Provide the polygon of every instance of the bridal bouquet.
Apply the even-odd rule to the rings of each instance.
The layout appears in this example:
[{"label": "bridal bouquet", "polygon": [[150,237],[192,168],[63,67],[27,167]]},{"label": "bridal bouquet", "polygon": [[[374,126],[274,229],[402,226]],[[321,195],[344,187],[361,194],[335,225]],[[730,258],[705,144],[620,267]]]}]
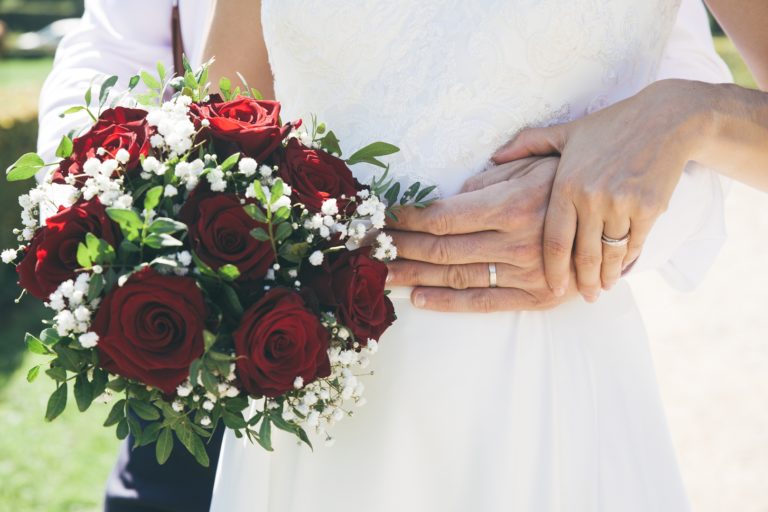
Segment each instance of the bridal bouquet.
[{"label": "bridal bouquet", "polygon": [[[306,129],[301,121],[281,123],[279,102],[265,101],[243,81],[244,90],[222,78],[219,94],[209,94],[207,65],[195,72],[187,64],[183,78],[169,78],[160,64],[157,76],[144,72],[131,79],[123,95],[111,94],[118,77],[106,78],[96,98],[88,88],[84,106],[73,107],[61,115],[85,112],[94,123],[78,137],[64,136],[55,154],[62,160],[48,165],[36,153],[25,154],[7,170],[7,180],[28,180],[50,165],[47,179],[20,197],[22,228],[17,230],[20,247],[2,251],[2,261],[16,265],[21,287],[53,311],[40,335],[26,334],[28,349],[50,359],[28,371],[30,382],[42,372],[56,383],[44,416],[51,421],[65,410],[71,388],[79,411],[86,411],[94,400],[114,402],[104,424],[115,427],[118,439],[133,433],[137,446],[156,442],[157,461],[164,463],[172,451],[174,434],[202,465],[209,464],[203,443],[220,422],[270,451],[272,428],[285,430],[311,446],[309,431],[332,443],[326,429],[364,403],[362,376],[378,346],[376,341],[394,320],[393,305],[385,295],[386,261],[397,256],[391,238],[379,231],[397,204],[427,205],[432,188],[417,183],[402,191],[379,159],[399,149],[383,142],[372,143],[343,160],[336,135],[314,119]],[[364,162],[385,168],[383,175],[367,186],[355,180],[348,166]],[[143,81],[148,91],[140,94],[134,88]],[[250,407],[250,399],[264,399]]]}]

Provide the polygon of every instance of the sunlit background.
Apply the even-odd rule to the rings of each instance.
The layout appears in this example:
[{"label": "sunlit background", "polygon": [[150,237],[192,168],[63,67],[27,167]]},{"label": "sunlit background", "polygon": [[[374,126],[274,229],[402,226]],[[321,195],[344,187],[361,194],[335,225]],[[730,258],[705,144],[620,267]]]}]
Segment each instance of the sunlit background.
[{"label": "sunlit background", "polygon": [[[768,196],[735,185],[728,200],[728,221],[731,237],[706,282],[693,295],[672,292],[652,274],[632,278],[647,323],[670,424],[694,508],[700,512],[730,511],[768,512],[768,313]],[[41,379],[29,385],[26,380],[27,369],[36,364],[36,356],[24,352],[23,332],[38,330],[41,309],[31,298],[14,305],[18,292],[14,269],[3,264],[0,268],[0,444],[0,512],[54,512],[99,511],[103,485],[118,448],[112,430],[100,426],[107,411],[96,404],[85,415],[73,408],[49,425],[42,418],[53,383]],[[37,97],[42,83],[52,64],[52,55],[59,38],[71,28],[82,11],[83,0],[0,0],[0,169],[4,169],[22,153],[35,150]],[[16,246],[10,231],[18,222],[17,197],[28,185],[3,182],[0,186],[0,248]],[[740,84],[754,87],[754,83],[730,42],[719,34],[715,43]]]}]

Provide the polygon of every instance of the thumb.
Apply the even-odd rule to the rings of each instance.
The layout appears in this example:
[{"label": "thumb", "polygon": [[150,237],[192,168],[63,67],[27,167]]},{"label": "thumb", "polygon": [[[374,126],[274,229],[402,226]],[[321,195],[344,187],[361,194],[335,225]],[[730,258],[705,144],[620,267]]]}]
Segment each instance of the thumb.
[{"label": "thumb", "polygon": [[534,156],[544,156],[559,153],[563,150],[566,139],[566,129],[567,125],[558,125],[544,128],[528,128],[520,132],[512,139],[496,151],[491,158],[494,163],[498,165],[523,158]]}]

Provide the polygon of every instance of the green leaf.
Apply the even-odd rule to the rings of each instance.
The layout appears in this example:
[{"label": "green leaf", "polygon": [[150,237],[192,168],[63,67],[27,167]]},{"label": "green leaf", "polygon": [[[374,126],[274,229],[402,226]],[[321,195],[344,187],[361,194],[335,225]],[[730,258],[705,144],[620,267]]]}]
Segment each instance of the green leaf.
[{"label": "green leaf", "polygon": [[89,269],[91,268],[92,264],[90,253],[85,243],[79,242],[76,257],[77,262],[82,268]]},{"label": "green leaf", "polygon": [[240,317],[243,313],[244,310],[237,294],[233,288],[227,285],[222,285],[225,296],[226,299],[236,316]]},{"label": "green leaf", "polygon": [[146,237],[143,242],[146,246],[154,249],[158,249],[172,247],[179,247],[183,246],[183,242],[168,234],[160,233],[162,234],[154,233]]},{"label": "green leaf", "polygon": [[342,154],[339,141],[333,131],[329,131],[320,141],[323,149],[340,157]]},{"label": "green leaf", "polygon": [[74,386],[74,393],[78,409],[82,412],[86,411],[90,406],[94,398],[92,391],[92,388],[88,380],[86,375],[81,373],[76,378]]},{"label": "green leaf", "polygon": [[383,142],[374,142],[357,151],[346,160],[348,165],[353,165],[360,162],[366,162],[371,163],[377,157],[383,156],[395,153],[399,151],[399,148],[391,144]]},{"label": "green leaf", "polygon": [[153,211],[158,205],[162,196],[164,188],[161,184],[148,190],[145,197],[144,202],[144,211]]},{"label": "green leaf", "polygon": [[54,350],[59,356],[58,360],[62,367],[69,371],[77,373],[81,370],[85,363],[85,361],[80,357],[86,353],[82,351],[77,351],[61,343],[54,345]]},{"label": "green leaf", "polygon": [[140,75],[142,80],[148,88],[159,90],[162,86],[154,76],[145,71],[141,71]]},{"label": "green leaf", "polygon": [[92,92],[93,80],[92,80],[85,92],[84,98],[86,106],[90,106],[91,101],[92,97]]},{"label": "green leaf", "polygon": [[400,188],[400,183],[396,182],[390,187],[384,195],[384,197],[389,205],[394,205],[397,201],[398,196],[399,198]]},{"label": "green leaf", "polygon": [[128,436],[129,432],[129,427],[127,419],[124,416],[117,424],[116,433],[116,437],[120,440],[124,440]]},{"label": "green leaf", "polygon": [[153,421],[160,418],[160,413],[156,407],[149,403],[134,399],[129,399],[128,404],[131,409],[142,419],[149,421]]},{"label": "green leaf", "polygon": [[308,242],[300,242],[298,243],[285,243],[280,246],[279,252],[282,257],[290,262],[298,264],[301,263],[309,250],[310,246]]},{"label": "green leaf", "polygon": [[259,433],[258,441],[261,446],[268,451],[273,451],[271,440],[271,422],[269,416],[265,416],[262,421],[260,426]]},{"label": "green leaf", "polygon": [[290,236],[293,231],[291,224],[287,222],[283,222],[276,227],[275,234],[275,238],[277,242],[281,242]]},{"label": "green leaf", "polygon": [[157,72],[161,82],[165,82],[166,73],[166,69],[162,62],[158,61],[156,65]]},{"label": "green leaf", "polygon": [[75,106],[67,109],[60,114],[59,113],[59,117],[64,117],[68,115],[82,111],[87,110],[87,108],[83,106]]},{"label": "green leaf", "polygon": [[125,417],[125,409],[126,399],[119,399],[112,407],[103,425],[107,427],[117,424],[120,421]]},{"label": "green leaf", "polygon": [[144,446],[156,441],[158,438],[160,433],[163,428],[163,423],[158,421],[148,424],[143,430],[141,438],[137,440],[139,445],[140,446]]},{"label": "green leaf", "polygon": [[133,241],[138,240],[140,232],[143,227],[143,222],[139,215],[133,210],[129,209],[107,208],[106,212],[109,217],[119,225],[123,234],[128,240]]},{"label": "green leaf", "polygon": [[273,220],[277,222],[281,221],[286,220],[290,217],[291,212],[291,208],[287,206],[283,206],[278,209],[273,215]]},{"label": "green leaf", "polygon": [[218,274],[225,280],[229,281],[233,281],[239,278],[241,274],[237,266],[230,264],[225,264],[218,269]]},{"label": "green leaf", "polygon": [[226,171],[230,169],[239,161],[241,154],[239,153],[235,153],[226,159],[220,165],[222,171]]},{"label": "green leaf", "polygon": [[244,206],[246,213],[258,222],[262,223],[266,223],[267,221],[266,215],[264,213],[261,208],[254,204],[248,204]]},{"label": "green leaf", "polygon": [[60,385],[51,395],[48,401],[45,415],[46,421],[52,421],[62,413],[66,409],[68,387],[66,382]]},{"label": "green leaf", "polygon": [[185,230],[187,229],[187,225],[183,223],[170,218],[160,217],[154,220],[150,225],[148,229],[149,233],[170,234]]},{"label": "green leaf", "polygon": [[102,83],[99,94],[99,107],[103,106],[106,102],[110,91],[118,81],[118,76],[113,75],[109,77]]},{"label": "green leaf", "polygon": [[41,365],[39,365],[32,367],[28,372],[26,378],[29,383],[33,382],[38,376],[40,371]]},{"label": "green leaf", "polygon": [[262,100],[264,99],[263,95],[258,89],[254,88],[250,88],[251,95],[254,99],[258,100]]},{"label": "green leaf", "polygon": [[284,182],[279,178],[277,178],[272,186],[271,191],[270,203],[274,203],[278,201],[282,197],[284,189]]},{"label": "green leaf", "polygon": [[424,188],[420,191],[416,196],[414,200],[417,203],[421,201],[425,198],[436,189],[435,185]]},{"label": "green leaf", "polygon": [[129,80],[128,86],[128,90],[131,91],[137,86],[140,80],[140,76],[138,75],[133,75]]},{"label": "green leaf", "polygon": [[193,250],[192,255],[195,265],[200,271],[204,275],[210,277],[217,278],[218,276],[214,270],[208,265],[199,258]]},{"label": "green leaf", "polygon": [[201,372],[201,378],[203,385],[206,389],[208,391],[214,394],[218,394],[218,381],[214,375],[209,371],[207,369],[203,368]]},{"label": "green leaf", "polygon": [[267,231],[260,227],[259,227],[252,230],[251,234],[256,240],[264,242],[270,240],[269,233],[268,235]]},{"label": "green leaf", "polygon": [[228,428],[236,430],[238,429],[242,429],[247,427],[247,423],[243,417],[241,413],[234,413],[223,409],[222,414],[222,419],[224,423]]},{"label": "green leaf", "polygon": [[210,349],[215,343],[217,339],[217,335],[208,330],[204,330],[203,333],[204,344],[206,351]]},{"label": "green leaf", "polygon": [[54,328],[45,328],[40,334],[39,339],[45,343],[46,345],[50,345],[54,344],[62,338]]},{"label": "green leaf", "polygon": [[31,178],[36,175],[38,171],[43,168],[45,164],[41,157],[35,153],[31,152],[23,155],[6,170],[6,175],[7,181],[21,181]]},{"label": "green leaf", "polygon": [[48,376],[55,380],[59,382],[63,382],[67,379],[67,375],[66,371],[63,367],[59,366],[54,366],[47,369],[45,372]]},{"label": "green leaf", "polygon": [[72,154],[73,148],[73,143],[71,138],[64,134],[55,152],[55,156],[62,158],[67,158]]},{"label": "green leaf", "polygon": [[173,438],[171,429],[166,428],[161,431],[155,447],[157,462],[162,465],[168,460],[172,452],[173,446]]},{"label": "green leaf", "polygon": [[104,278],[102,274],[93,274],[90,280],[87,301],[90,302],[99,297],[103,291],[105,286],[105,282]]},{"label": "green leaf", "polygon": [[194,456],[196,460],[200,465],[204,467],[208,467],[210,463],[208,455],[205,449],[205,445],[201,439],[198,435],[193,434],[190,438],[190,446],[187,447]]},{"label": "green leaf", "polygon": [[254,197],[262,204],[267,204],[267,199],[261,184],[259,181],[255,181],[252,186],[254,190]]},{"label": "green leaf", "polygon": [[41,355],[47,355],[52,353],[50,349],[39,339],[30,333],[26,333],[25,337],[25,341],[27,345],[27,348],[30,352]]},{"label": "green leaf", "polygon": [[105,392],[108,381],[108,374],[105,370],[98,368],[94,368],[93,373],[93,377],[91,385],[91,388],[94,399],[96,399],[100,395]]}]

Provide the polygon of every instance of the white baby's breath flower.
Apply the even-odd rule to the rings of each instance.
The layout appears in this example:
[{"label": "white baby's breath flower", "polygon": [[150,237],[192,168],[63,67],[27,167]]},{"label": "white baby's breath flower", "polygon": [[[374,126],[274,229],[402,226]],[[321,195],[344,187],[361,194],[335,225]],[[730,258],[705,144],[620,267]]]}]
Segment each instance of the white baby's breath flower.
[{"label": "white baby's breath flower", "polygon": [[153,148],[158,148],[164,145],[165,141],[163,136],[159,134],[155,134],[150,137],[150,144],[151,144]]},{"label": "white baby's breath flower", "polygon": [[247,157],[241,159],[238,164],[238,169],[244,176],[248,177],[253,176],[256,172],[258,165],[256,161],[252,158]]},{"label": "white baby's breath flower", "polygon": [[176,392],[177,390],[177,395],[181,397],[186,397],[190,395],[192,391],[192,387],[188,380],[178,386]]},{"label": "white baby's breath flower", "polygon": [[297,376],[294,381],[293,385],[295,389],[301,389],[304,385],[304,381],[302,377],[301,376]]},{"label": "white baby's breath flower", "polygon": [[204,127],[209,127],[210,125],[210,121],[208,119],[204,119],[201,121],[201,125]]},{"label": "white baby's breath flower", "polygon": [[17,254],[17,250],[13,249],[5,249],[7,250],[3,250],[0,256],[2,260],[2,262],[7,264],[11,263],[16,260]]},{"label": "white baby's breath flower", "polygon": [[99,337],[97,333],[93,332],[87,332],[82,334],[78,337],[78,341],[83,348],[91,348],[95,347],[98,343]]},{"label": "white baby's breath flower", "polygon": [[338,214],[339,210],[337,204],[336,198],[332,198],[326,200],[322,203],[321,210],[323,214],[332,216]]},{"label": "white baby's breath flower", "polygon": [[122,148],[120,148],[117,152],[115,156],[115,158],[118,162],[122,164],[126,164],[130,159],[130,154],[126,149]]},{"label": "white baby's breath flower", "polygon": [[176,260],[184,266],[189,266],[192,262],[192,256],[190,252],[188,251],[182,251],[176,254]]},{"label": "white baby's breath flower", "polygon": [[205,400],[202,405],[203,409],[207,411],[211,411],[214,409],[215,405],[214,403],[208,400]]},{"label": "white baby's breath flower", "polygon": [[169,183],[164,189],[164,196],[167,197],[173,197],[177,195],[178,193],[178,189]]},{"label": "white baby's breath flower", "polygon": [[178,401],[174,401],[171,405],[173,410],[176,412],[181,413],[184,409],[184,405],[182,402]]},{"label": "white baby's breath flower", "polygon": [[83,165],[83,171],[86,175],[91,176],[95,176],[100,173],[101,165],[101,161],[96,158],[89,158]]},{"label": "white baby's breath flower", "polygon": [[207,416],[205,416],[201,418],[200,423],[202,426],[207,427],[211,425],[211,419]]},{"label": "white baby's breath flower", "polygon": [[321,251],[317,250],[312,253],[309,257],[309,261],[311,265],[315,266],[319,266],[322,264],[324,257],[323,253]]}]

